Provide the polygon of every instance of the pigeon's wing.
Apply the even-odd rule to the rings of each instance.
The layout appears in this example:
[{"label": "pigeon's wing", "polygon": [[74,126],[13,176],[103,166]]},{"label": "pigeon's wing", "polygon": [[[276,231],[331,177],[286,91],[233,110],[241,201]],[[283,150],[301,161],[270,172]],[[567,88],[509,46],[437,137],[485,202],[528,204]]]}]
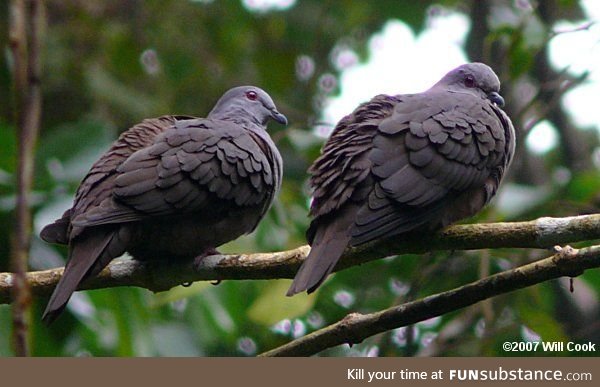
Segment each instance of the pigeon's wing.
[{"label": "pigeon's wing", "polygon": [[353,113],[343,118],[337,125],[322,151],[321,155],[310,168],[311,177],[310,181],[313,188],[313,198],[311,206],[311,214],[314,218],[307,232],[307,239],[311,245],[311,251],[299,270],[287,294],[292,295],[307,289],[309,293],[316,289],[333,269],[337,261],[349,242],[350,236],[348,232],[353,223],[360,203],[364,202],[372,186],[372,180],[370,172],[371,166],[369,156],[380,121],[392,113],[396,101],[394,97],[379,95],[355,109]]},{"label": "pigeon's wing", "polygon": [[313,198],[310,211],[315,218],[324,217],[340,208],[349,201],[358,201],[365,195],[360,189],[369,177],[371,165],[368,155],[371,150],[374,137],[377,133],[381,120],[389,116],[392,112],[396,101],[394,97],[379,95],[369,101],[362,104],[338,123],[322,150],[320,157],[316,159],[309,169],[310,176],[310,184],[313,189]]},{"label": "pigeon's wing", "polygon": [[78,235],[82,230],[76,230],[71,236],[71,220],[97,206],[112,195],[113,188],[118,166],[134,153],[139,150],[151,145],[155,137],[171,126],[178,120],[189,119],[194,117],[182,116],[164,116],[156,118],[147,119],[125,131],[113,144],[109,150],[94,164],[82,181],[76,193],[73,207],[67,210],[60,219],[44,227],[40,235],[46,242],[67,244],[70,239]]},{"label": "pigeon's wing", "polygon": [[275,169],[281,170],[273,165],[272,149],[254,133],[230,122],[205,119],[180,121],[155,139],[154,144],[133,154],[117,168],[117,174],[114,179],[113,197],[105,199],[101,204],[74,219],[74,225],[85,227],[106,224],[136,221],[157,216],[163,216],[200,211],[204,214],[226,210],[232,207],[256,206],[262,207],[261,216],[266,211],[274,195],[279,180],[274,174]]},{"label": "pigeon's wing", "polygon": [[[374,139],[370,158],[373,163],[372,172],[375,182],[367,200],[358,212],[352,234],[352,244],[360,244],[382,237],[407,232],[424,225],[438,227],[474,214],[486,204],[495,193],[514,148],[514,135],[512,126],[500,109],[486,100],[468,95],[425,93],[401,97],[392,115],[380,123],[378,135]],[[459,201],[472,201],[466,205]]]},{"label": "pigeon's wing", "polygon": [[61,314],[72,294],[84,278],[98,274],[112,259],[121,255],[124,251],[128,237],[126,229],[112,226],[98,227],[86,231],[85,227],[73,226],[72,220],[98,207],[104,201],[111,198],[118,167],[135,152],[152,144],[156,136],[171,126],[179,119],[189,118],[184,116],[165,116],[145,120],[124,132],[112,146],[92,167],[80,185],[72,208],[67,210],[60,219],[45,227],[41,233],[41,237],[48,242],[70,244],[69,257],[62,275],[44,311],[43,319],[48,325]]},{"label": "pigeon's wing", "polygon": [[40,238],[45,241],[49,243],[64,244],[68,244],[69,240],[69,231],[71,218],[71,214],[72,210],[68,209],[63,213],[62,217],[49,224],[44,227],[40,233]]}]

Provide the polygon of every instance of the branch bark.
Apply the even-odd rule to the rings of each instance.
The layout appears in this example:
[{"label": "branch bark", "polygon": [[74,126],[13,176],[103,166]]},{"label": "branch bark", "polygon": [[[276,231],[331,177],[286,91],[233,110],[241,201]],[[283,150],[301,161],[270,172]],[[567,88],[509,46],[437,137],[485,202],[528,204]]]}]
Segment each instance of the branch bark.
[{"label": "branch bark", "polygon": [[449,291],[437,294],[371,314],[352,313],[336,323],[260,355],[268,357],[281,356],[310,356],[329,348],[345,343],[352,344],[359,343],[368,337],[396,328],[403,327],[465,307],[497,295],[509,292],[563,276],[576,277],[588,269],[600,267],[600,245],[577,250],[569,247],[555,249],[557,253],[547,258],[510,270],[499,273]]},{"label": "branch bark", "polygon": [[[536,220],[522,222],[457,225],[451,226],[426,238],[421,235],[407,235],[404,239],[395,238],[348,249],[336,267],[336,271],[392,255],[412,253],[421,253],[438,250],[471,250],[489,248],[549,248],[556,245],[600,239],[600,213],[566,218],[540,218]],[[145,288],[155,292],[164,291],[184,283],[205,280],[225,280],[293,278],[299,266],[309,251],[309,246],[302,246],[292,250],[270,253],[227,255],[216,255],[207,257],[196,267],[190,262],[176,262],[165,260],[158,262],[142,262],[129,259],[114,260],[96,277],[83,282],[80,290],[127,286],[135,286]],[[27,279],[35,296],[45,296],[50,294],[62,274],[63,268],[27,273]],[[13,273],[0,273],[0,303],[9,303],[11,299],[9,295],[14,281]]]},{"label": "branch bark", "polygon": [[26,275],[31,233],[31,213],[29,203],[29,195],[31,191],[33,180],[34,150],[41,119],[40,60],[41,38],[43,25],[44,5],[42,0],[13,0],[10,7],[11,12],[10,25],[10,42],[13,61],[13,71],[16,119],[18,131],[17,196],[15,218],[15,231],[12,244],[11,267],[14,273],[14,284],[12,295],[14,302],[12,313],[13,333],[13,346],[17,356],[28,356],[27,332],[28,328],[28,312],[30,304],[30,292]]}]

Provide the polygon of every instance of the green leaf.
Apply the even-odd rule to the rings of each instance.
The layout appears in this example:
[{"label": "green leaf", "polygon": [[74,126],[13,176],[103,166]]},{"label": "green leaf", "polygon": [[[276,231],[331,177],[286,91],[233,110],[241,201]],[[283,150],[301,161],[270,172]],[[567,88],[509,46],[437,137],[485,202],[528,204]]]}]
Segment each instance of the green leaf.
[{"label": "green leaf", "polygon": [[305,293],[298,294],[293,297],[287,297],[285,294],[290,285],[291,281],[287,280],[277,280],[270,283],[250,307],[248,313],[248,317],[253,321],[265,325],[272,325],[284,319],[297,317],[303,315],[312,308],[316,299],[316,294],[308,295]]},{"label": "green leaf", "polygon": [[519,317],[522,323],[535,332],[540,335],[541,339],[545,341],[568,341],[568,338],[561,325],[550,313],[554,313],[554,298],[552,293],[553,289],[549,284],[543,284],[535,287],[526,289],[519,293],[517,304]]},{"label": "green leaf", "polygon": [[16,138],[14,128],[0,121],[0,142],[2,149],[0,153],[0,169],[10,173],[15,171],[16,163]]},{"label": "green leaf", "polygon": [[568,199],[579,202],[588,202],[596,196],[600,190],[600,173],[595,171],[591,172],[579,174],[574,177],[569,184],[567,190],[567,195]]},{"label": "green leaf", "polygon": [[211,286],[210,282],[204,281],[193,282],[190,286],[178,286],[168,291],[159,293],[153,296],[153,301],[151,306],[155,308],[168,304],[172,302],[193,296],[203,292],[203,291]]}]

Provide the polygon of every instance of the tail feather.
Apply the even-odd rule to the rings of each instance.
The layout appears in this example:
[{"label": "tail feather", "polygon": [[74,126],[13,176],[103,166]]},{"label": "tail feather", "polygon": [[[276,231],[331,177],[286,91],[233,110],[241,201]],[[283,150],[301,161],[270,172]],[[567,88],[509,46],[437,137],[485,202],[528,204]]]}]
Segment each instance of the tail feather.
[{"label": "tail feather", "polygon": [[295,277],[293,282],[288,291],[286,296],[292,296],[305,290],[310,294],[318,288],[332,271],[348,244],[349,237],[343,237],[339,236],[335,239],[322,241],[324,242],[320,244],[314,244],[311,249],[309,254],[301,266]]},{"label": "tail feather", "polygon": [[305,290],[309,293],[313,292],[324,282],[328,275],[332,272],[338,261],[350,242],[351,237],[349,231],[350,226],[353,224],[354,215],[354,211],[346,211],[345,214],[328,223],[316,226],[312,240],[310,252],[297,273],[286,295],[292,296]]},{"label": "tail feather", "polygon": [[70,252],[68,261],[66,265],[62,276],[53,292],[45,310],[42,319],[47,325],[51,324],[63,311],[72,294],[86,277],[97,274],[114,258],[120,255],[124,252],[123,243],[119,239],[119,232],[115,232],[115,228],[96,228],[92,231],[83,235],[74,243]]}]

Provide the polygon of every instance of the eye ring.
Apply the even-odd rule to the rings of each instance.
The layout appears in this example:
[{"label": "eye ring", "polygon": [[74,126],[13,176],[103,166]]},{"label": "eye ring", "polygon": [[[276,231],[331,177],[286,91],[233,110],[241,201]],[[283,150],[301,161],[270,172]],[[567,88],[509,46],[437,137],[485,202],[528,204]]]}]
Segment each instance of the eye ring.
[{"label": "eye ring", "polygon": [[471,88],[475,87],[476,85],[476,83],[474,77],[471,75],[467,75],[465,78],[464,83],[466,87]]},{"label": "eye ring", "polygon": [[246,96],[249,100],[253,101],[257,100],[258,96],[256,92],[251,90],[246,92]]}]

